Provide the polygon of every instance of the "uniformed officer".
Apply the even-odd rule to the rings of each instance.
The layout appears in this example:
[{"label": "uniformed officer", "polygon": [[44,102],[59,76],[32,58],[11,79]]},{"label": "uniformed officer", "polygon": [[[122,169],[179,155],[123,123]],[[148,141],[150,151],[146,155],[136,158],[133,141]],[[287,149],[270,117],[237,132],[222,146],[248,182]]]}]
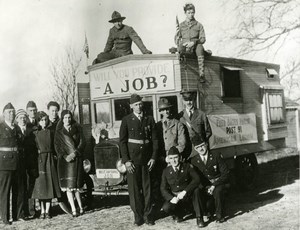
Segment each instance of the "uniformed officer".
[{"label": "uniformed officer", "polygon": [[165,160],[167,153],[172,146],[175,146],[178,150],[180,154],[182,153],[185,148],[186,141],[186,137],[185,133],[184,126],[181,122],[173,118],[173,115],[170,110],[172,108],[172,104],[168,100],[167,98],[161,98],[158,102],[158,109],[161,119],[156,125],[157,129],[158,137],[158,147],[159,145],[158,158],[155,166],[154,175],[155,179],[153,182],[154,190],[154,194],[153,194],[157,204],[162,200],[159,189],[161,180],[161,176],[164,168],[167,166]]},{"label": "uniformed officer", "polygon": [[229,179],[229,171],[227,166],[221,154],[219,153],[211,153],[208,148],[208,146],[204,140],[198,135],[192,139],[193,146],[193,150],[191,156],[191,163],[200,174],[201,182],[200,189],[201,187],[201,206],[203,213],[207,215],[212,214],[213,210],[208,206],[209,202],[212,198],[214,199],[216,218],[216,222],[224,222],[224,190]]},{"label": "uniformed officer", "polygon": [[[25,204],[26,211],[25,209],[25,215],[32,216],[36,215],[35,204],[35,200],[30,198],[32,193],[35,182],[35,180],[38,175],[38,161],[37,163],[38,154],[34,138],[35,138],[33,132],[37,130],[38,123],[36,117],[37,111],[37,107],[35,102],[33,101],[29,101],[26,106],[26,112],[28,116],[28,121],[26,125],[26,129],[24,137],[24,150],[28,160],[26,161],[27,165],[27,190],[28,204],[29,205]],[[29,210],[27,212],[27,206]]]},{"label": "uniformed officer", "polygon": [[179,113],[177,118],[184,124],[187,129],[189,138],[188,137],[187,143],[187,147],[185,153],[188,157],[192,149],[191,148],[191,140],[194,136],[199,135],[200,135],[203,140],[207,143],[209,142],[209,139],[212,134],[212,131],[209,122],[205,113],[199,109],[197,109],[195,105],[196,101],[197,92],[193,91],[183,91],[181,93],[185,109]]},{"label": "uniformed officer", "polygon": [[125,18],[126,17],[122,17],[120,13],[115,10],[112,15],[112,19],[109,22],[114,24],[114,27],[110,29],[109,34],[105,48],[104,52],[100,53],[97,57],[93,62],[93,64],[104,62],[108,60],[127,55],[133,54],[131,47],[132,41],[136,44],[143,54],[152,54],[152,52],[146,48],[141,39],[132,27],[125,25],[122,23]]},{"label": "uniformed officer", "polygon": [[38,124],[36,119],[37,109],[36,103],[33,101],[29,101],[26,106],[26,111],[28,115],[29,120],[29,124],[31,124],[33,126],[37,126],[37,124]]},{"label": "uniformed officer", "polygon": [[143,106],[142,97],[136,94],[132,94],[130,100],[130,107],[132,108],[133,112],[122,119],[120,130],[120,149],[123,163],[125,163],[127,174],[128,186],[131,208],[134,213],[134,217],[135,219],[134,224],[138,226],[142,225],[144,222],[149,225],[153,225],[154,222],[151,216],[151,211],[152,207],[151,200],[151,194],[150,171],[153,169],[157,155],[157,137],[155,123],[153,117],[143,114]]},{"label": "uniformed officer", "polygon": [[10,102],[4,107],[3,112],[4,122],[0,123],[0,212],[2,221],[6,224],[11,224],[10,219],[10,190],[13,189],[13,193],[15,192],[15,188],[13,188],[13,184],[15,184],[16,176],[16,172],[18,164],[18,149],[20,134],[17,129],[17,125],[14,124],[15,114],[15,110],[12,104]]},{"label": "uniformed officer", "polygon": [[162,176],[161,188],[161,192],[163,196],[166,201],[163,206],[163,210],[167,213],[172,214],[175,221],[180,223],[183,219],[185,207],[192,201],[193,206],[196,216],[197,224],[200,228],[205,226],[201,212],[200,199],[200,195],[198,186],[200,182],[200,178],[194,169],[193,166],[188,163],[182,163],[180,160],[180,154],[177,148],[173,145],[168,152],[168,155],[166,159],[170,165],[164,169]]}]

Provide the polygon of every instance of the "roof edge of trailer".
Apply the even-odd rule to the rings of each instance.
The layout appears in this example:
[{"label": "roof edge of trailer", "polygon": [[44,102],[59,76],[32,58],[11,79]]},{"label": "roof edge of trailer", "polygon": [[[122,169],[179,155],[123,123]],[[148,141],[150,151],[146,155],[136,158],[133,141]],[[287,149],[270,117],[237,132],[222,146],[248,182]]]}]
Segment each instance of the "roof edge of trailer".
[{"label": "roof edge of trailer", "polygon": [[[92,70],[104,68],[109,66],[129,61],[144,60],[178,60],[179,62],[179,58],[178,54],[131,54],[133,55],[128,55],[117,58],[101,63],[93,65],[88,66],[88,71],[92,71]],[[279,66],[279,64],[263,62],[250,60],[234,58],[230,57],[211,56],[207,56],[206,58],[205,56],[205,61],[210,62],[217,62],[221,64],[224,63],[229,63],[233,65],[263,65],[267,67],[268,66]]]}]

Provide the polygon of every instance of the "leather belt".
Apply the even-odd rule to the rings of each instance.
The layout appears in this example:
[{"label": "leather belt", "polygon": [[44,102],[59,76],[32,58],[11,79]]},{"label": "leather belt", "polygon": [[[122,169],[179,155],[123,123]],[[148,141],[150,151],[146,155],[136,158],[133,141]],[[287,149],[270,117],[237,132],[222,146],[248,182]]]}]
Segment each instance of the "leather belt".
[{"label": "leather belt", "polygon": [[18,151],[18,148],[16,147],[0,147],[0,151],[5,151],[9,152],[14,151]]},{"label": "leather belt", "polygon": [[128,142],[138,144],[145,144],[149,143],[149,140],[145,139],[147,140],[141,140],[133,139],[129,138],[128,141]]}]

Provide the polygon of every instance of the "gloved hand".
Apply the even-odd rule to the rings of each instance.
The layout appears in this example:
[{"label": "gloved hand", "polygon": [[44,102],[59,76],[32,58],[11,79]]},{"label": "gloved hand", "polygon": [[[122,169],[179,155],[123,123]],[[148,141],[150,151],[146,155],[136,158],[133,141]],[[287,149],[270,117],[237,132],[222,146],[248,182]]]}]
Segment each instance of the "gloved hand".
[{"label": "gloved hand", "polygon": [[186,191],[184,190],[177,195],[178,200],[182,200],[185,196],[186,195]]},{"label": "gloved hand", "polygon": [[170,203],[175,204],[177,204],[179,200],[178,199],[177,197],[173,197],[170,201]]}]

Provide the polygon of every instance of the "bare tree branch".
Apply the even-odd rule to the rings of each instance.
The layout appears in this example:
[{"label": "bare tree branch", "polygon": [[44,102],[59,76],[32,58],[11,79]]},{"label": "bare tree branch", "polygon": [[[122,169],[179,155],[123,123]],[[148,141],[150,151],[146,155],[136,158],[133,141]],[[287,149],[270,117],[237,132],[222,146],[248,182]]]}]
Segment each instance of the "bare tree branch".
[{"label": "bare tree branch", "polygon": [[50,73],[52,76],[52,80],[51,82],[54,89],[53,92],[53,98],[60,103],[62,109],[68,109],[74,113],[77,105],[76,100],[77,95],[76,78],[79,73],[79,69],[82,57],[77,57],[74,50],[70,47],[65,48],[65,55],[58,59],[58,58],[50,64]]}]

